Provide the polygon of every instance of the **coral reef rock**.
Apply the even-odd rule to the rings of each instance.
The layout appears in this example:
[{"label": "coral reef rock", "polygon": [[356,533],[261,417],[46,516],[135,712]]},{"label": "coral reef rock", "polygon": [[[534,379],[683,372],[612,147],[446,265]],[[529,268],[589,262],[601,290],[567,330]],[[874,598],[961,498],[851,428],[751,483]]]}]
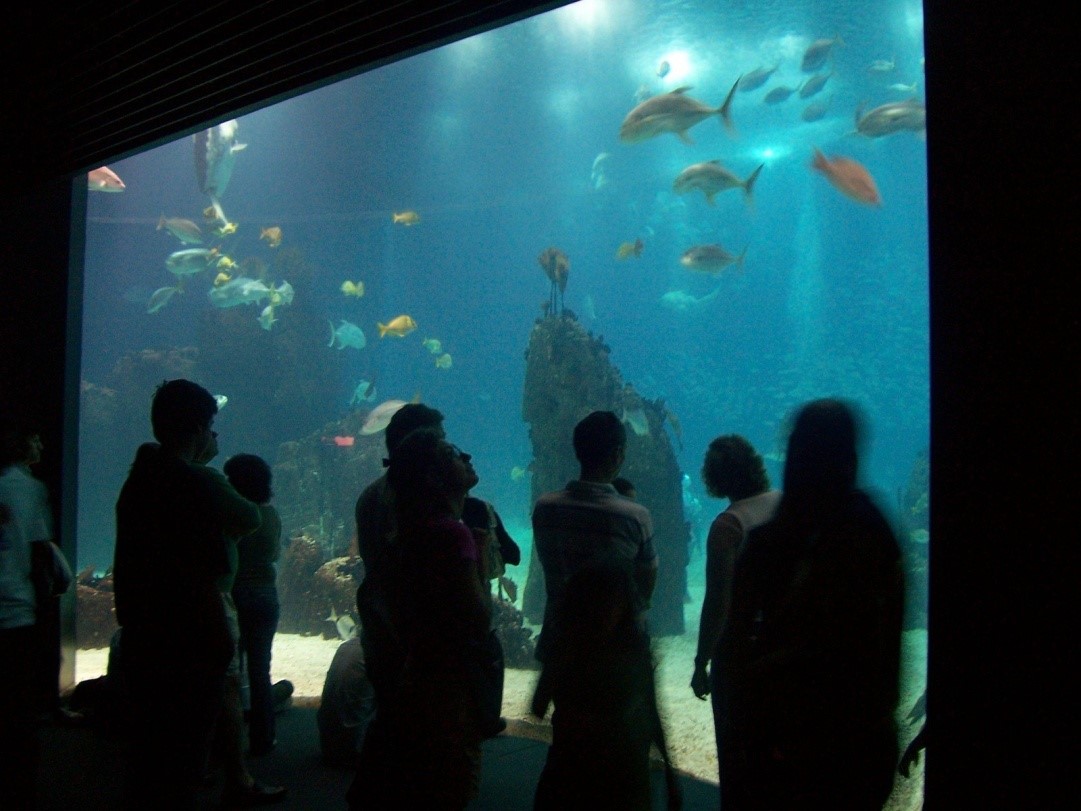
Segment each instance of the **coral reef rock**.
[{"label": "coral reef rock", "polygon": [[[654,542],[661,562],[649,617],[650,630],[657,635],[679,635],[685,631],[683,611],[690,532],[683,513],[681,473],[664,423],[668,412],[662,401],[648,401],[641,397],[610,362],[609,349],[601,338],[590,335],[567,310],[562,317],[548,316],[535,321],[526,355],[526,370],[523,401],[523,419],[529,424],[533,451],[532,501],[545,492],[562,489],[569,480],[578,478],[579,472],[572,445],[573,426],[593,410],[610,410],[623,417],[628,437],[626,459],[621,474],[635,483],[639,501],[651,511],[654,525]],[[523,613],[533,624],[543,621],[545,594],[542,570],[534,550],[523,596]]]},{"label": "coral reef rock", "polygon": [[112,637],[117,628],[113,594],[112,575],[108,574],[102,577],[95,576],[92,566],[78,573],[76,581],[76,649],[91,649],[108,647]]}]

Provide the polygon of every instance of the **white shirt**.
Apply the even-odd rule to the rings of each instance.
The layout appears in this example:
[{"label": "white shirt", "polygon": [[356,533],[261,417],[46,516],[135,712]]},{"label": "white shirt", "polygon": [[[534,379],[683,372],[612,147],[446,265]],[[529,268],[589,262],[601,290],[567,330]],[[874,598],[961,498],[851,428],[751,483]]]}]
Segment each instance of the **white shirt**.
[{"label": "white shirt", "polygon": [[0,629],[16,628],[34,624],[36,620],[36,594],[30,578],[31,566],[30,546],[33,542],[51,540],[53,536],[46,487],[32,475],[24,465],[15,464],[8,467],[0,476],[0,504],[5,504],[10,512],[10,517],[0,530]]}]

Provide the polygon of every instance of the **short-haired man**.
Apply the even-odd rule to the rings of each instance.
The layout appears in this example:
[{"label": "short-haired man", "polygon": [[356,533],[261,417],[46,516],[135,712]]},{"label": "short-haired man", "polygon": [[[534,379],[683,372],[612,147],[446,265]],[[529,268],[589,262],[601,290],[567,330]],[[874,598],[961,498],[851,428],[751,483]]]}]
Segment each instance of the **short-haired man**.
[{"label": "short-haired man", "polygon": [[536,658],[545,662],[552,643],[552,620],[564,585],[571,575],[589,563],[603,557],[624,560],[633,574],[642,618],[655,588],[658,561],[654,547],[651,515],[644,506],[620,495],[612,484],[625,461],[626,431],[618,416],[610,411],[594,411],[576,425],[573,437],[574,450],[580,466],[580,478],[568,483],[565,489],[543,495],[537,501],[532,516],[534,544],[545,575],[546,591],[545,618],[536,649]]},{"label": "short-haired man", "polygon": [[153,433],[160,444],[146,443],[139,448],[116,505],[117,532],[113,574],[116,615],[122,630],[120,648],[131,701],[131,741],[126,806],[132,808],[194,809],[214,723],[222,709],[225,674],[234,650],[218,580],[230,570],[225,538],[244,536],[260,526],[259,508],[238,496],[228,508],[222,497],[224,477],[201,468],[218,450],[212,424],[218,405],[207,389],[181,378],[163,383],[156,391],[151,410]]}]

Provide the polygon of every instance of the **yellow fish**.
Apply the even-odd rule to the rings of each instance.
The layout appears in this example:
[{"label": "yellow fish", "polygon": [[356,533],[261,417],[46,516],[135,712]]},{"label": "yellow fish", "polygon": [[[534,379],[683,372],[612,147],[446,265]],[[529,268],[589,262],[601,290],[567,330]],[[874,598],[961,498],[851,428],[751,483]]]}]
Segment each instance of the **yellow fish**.
[{"label": "yellow fish", "polygon": [[522,480],[527,474],[527,470],[521,466],[514,466],[510,472],[511,479],[516,482]]},{"label": "yellow fish", "polygon": [[392,215],[392,220],[394,224],[401,224],[407,226],[411,226],[420,222],[420,217],[418,213],[412,210],[408,210],[401,212],[394,212]]},{"label": "yellow fish", "polygon": [[436,367],[442,369],[449,369],[452,365],[452,356],[448,353],[444,353],[435,360]]},{"label": "yellow fish", "polygon": [[387,324],[377,323],[377,327],[380,333],[380,339],[389,334],[396,337],[403,337],[413,331],[417,328],[417,324],[411,316],[404,314],[396,317]]},{"label": "yellow fish", "polygon": [[442,347],[439,339],[431,338],[427,338],[422,341],[422,345],[432,354],[439,355],[442,351]]},{"label": "yellow fish", "polygon": [[640,256],[644,247],[643,241],[639,238],[633,242],[625,242],[620,245],[616,253],[616,258],[620,260],[625,260],[632,256],[636,258]]},{"label": "yellow fish", "polygon": [[230,270],[237,267],[237,263],[228,256],[223,256],[218,260],[217,265],[218,267]]},{"label": "yellow fish", "polygon": [[279,246],[282,240],[282,232],[280,227],[275,226],[261,229],[260,236],[261,241],[265,239],[271,248],[275,248]]},{"label": "yellow fish", "polygon": [[341,292],[347,296],[362,297],[365,292],[364,281],[354,282],[347,280],[341,284]]},{"label": "yellow fish", "polygon": [[214,229],[216,234],[220,236],[227,236],[236,233],[238,227],[237,223],[226,222],[221,227]]},{"label": "yellow fish", "polygon": [[213,283],[214,287],[219,287],[232,280],[232,275],[226,272],[222,271],[215,278]]}]

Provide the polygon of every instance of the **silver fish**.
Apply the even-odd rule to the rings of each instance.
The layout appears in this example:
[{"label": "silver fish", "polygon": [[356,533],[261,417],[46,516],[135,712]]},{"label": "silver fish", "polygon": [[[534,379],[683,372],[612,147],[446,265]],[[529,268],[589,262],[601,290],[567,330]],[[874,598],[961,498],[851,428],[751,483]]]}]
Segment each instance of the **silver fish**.
[{"label": "silver fish", "polygon": [[763,99],[764,103],[773,105],[783,102],[789,98],[796,90],[795,88],[790,88],[786,86],[781,86],[773,89],[768,92]]},{"label": "silver fish", "polygon": [[742,271],[746,252],[746,248],[737,256],[730,253],[719,244],[697,245],[685,251],[681,258],[681,264],[691,270],[715,274],[720,272],[730,265],[735,264],[738,270]]},{"label": "silver fish", "polygon": [[364,334],[360,328],[354,324],[348,321],[342,320],[339,327],[335,330],[332,322],[330,322],[331,334],[330,342],[327,347],[333,347],[336,343],[339,350],[349,346],[360,350],[366,346],[366,339]]},{"label": "silver fish", "polygon": [[238,121],[232,119],[197,133],[193,136],[196,172],[200,190],[215,200],[220,199],[228,186],[234,167],[237,154],[248,146],[237,142]]},{"label": "silver fish", "polygon": [[844,45],[842,39],[838,36],[831,39],[820,39],[811,43],[804,53],[801,64],[801,70],[806,73],[813,73],[823,66],[829,57],[834,45]]},{"label": "silver fish", "polygon": [[151,296],[147,304],[146,313],[151,314],[156,313],[168,304],[174,294],[180,290],[179,286],[171,286],[157,289]]},{"label": "silver fish", "polygon": [[690,128],[712,115],[719,115],[727,129],[732,130],[730,108],[733,96],[739,83],[738,78],[720,107],[712,108],[686,95],[690,87],[684,86],[667,93],[645,100],[630,111],[621,124],[619,136],[623,142],[636,143],[670,132],[678,136],[684,143],[693,144],[687,133]]},{"label": "silver fish", "polygon": [[799,91],[800,98],[808,98],[818,93],[833,74],[833,72],[817,75],[807,80],[801,87]]},{"label": "silver fish", "polygon": [[213,288],[208,292],[208,296],[214,307],[225,308],[243,305],[257,303],[269,298],[271,294],[270,288],[263,282],[246,277],[238,277],[220,286]]},{"label": "silver fish", "polygon": [[191,275],[204,271],[219,257],[218,249],[207,249],[193,248],[174,252],[167,258],[165,263],[168,270],[178,276]]},{"label": "silver fish", "polygon": [[694,190],[700,190],[705,194],[707,202],[713,206],[715,194],[734,188],[743,188],[746,201],[751,202],[753,186],[764,165],[760,165],[743,181],[721,165],[719,161],[714,160],[688,166],[678,175],[673,184],[675,193],[684,194]]},{"label": "silver fish", "polygon": [[764,85],[771,75],[778,69],[779,65],[776,65],[771,68],[760,67],[744,75],[739,82],[739,92],[745,92],[751,91]]},{"label": "silver fish", "polygon": [[864,114],[861,106],[856,113],[856,129],[859,134],[873,138],[881,137],[904,131],[920,132],[926,129],[926,110],[924,104],[913,99],[908,101],[888,103],[875,108]]}]

